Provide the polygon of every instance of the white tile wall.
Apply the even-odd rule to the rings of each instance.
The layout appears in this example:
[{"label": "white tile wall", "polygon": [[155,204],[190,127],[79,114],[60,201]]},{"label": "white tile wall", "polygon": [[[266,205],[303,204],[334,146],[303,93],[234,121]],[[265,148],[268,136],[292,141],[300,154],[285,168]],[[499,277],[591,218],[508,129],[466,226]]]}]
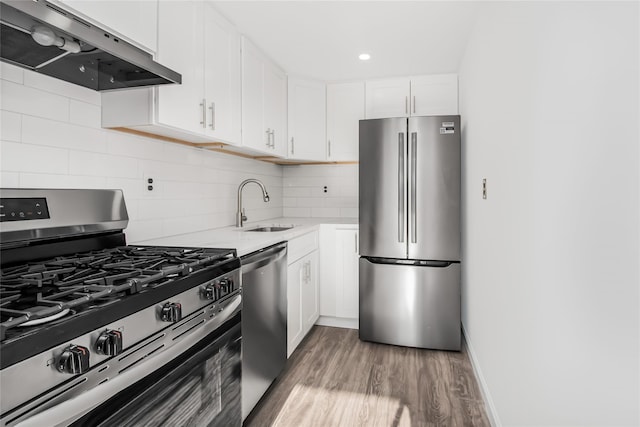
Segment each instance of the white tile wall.
[{"label": "white tile wall", "polygon": [[358,217],[358,165],[306,165],[302,166],[284,166],[283,185],[284,189],[283,208],[284,216],[303,217]]},{"label": "white tile wall", "polygon": [[[121,188],[124,192],[130,219],[126,233],[129,242],[210,228],[232,225],[235,219],[237,185],[243,180],[251,177],[263,180],[270,194],[270,203],[263,203],[259,187],[250,184],[244,191],[244,203],[249,220],[263,220],[283,216],[283,168],[276,165],[140,137],[100,128],[100,95],[96,92],[2,63],[0,70],[0,99],[1,114],[0,143],[1,187],[60,188]],[[147,191],[146,178],[153,178],[154,191]]]}]

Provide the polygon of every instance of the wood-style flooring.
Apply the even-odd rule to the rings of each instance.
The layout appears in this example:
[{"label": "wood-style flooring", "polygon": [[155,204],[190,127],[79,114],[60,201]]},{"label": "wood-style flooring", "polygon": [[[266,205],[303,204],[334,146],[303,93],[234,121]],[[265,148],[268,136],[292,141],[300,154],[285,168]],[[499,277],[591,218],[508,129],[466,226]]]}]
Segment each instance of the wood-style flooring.
[{"label": "wood-style flooring", "polygon": [[429,426],[490,426],[465,346],[461,352],[438,351],[392,346],[359,341],[357,330],[315,326],[288,361],[284,371],[271,387],[246,420],[245,427],[277,426],[282,427],[332,426],[349,427],[355,426],[406,427]]}]

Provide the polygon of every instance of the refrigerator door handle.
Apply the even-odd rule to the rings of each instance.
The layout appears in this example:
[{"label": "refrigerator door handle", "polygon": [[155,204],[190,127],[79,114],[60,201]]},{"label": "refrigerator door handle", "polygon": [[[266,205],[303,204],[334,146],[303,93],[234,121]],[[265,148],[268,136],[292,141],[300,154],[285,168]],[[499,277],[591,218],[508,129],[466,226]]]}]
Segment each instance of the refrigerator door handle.
[{"label": "refrigerator door handle", "polygon": [[417,243],[416,205],[416,197],[417,191],[416,187],[417,183],[416,176],[417,142],[417,132],[411,132],[410,161],[409,169],[410,179],[410,221],[409,228],[410,226],[411,243]]},{"label": "refrigerator door handle", "polygon": [[398,157],[398,242],[404,242],[406,233],[405,216],[406,191],[405,182],[405,160],[406,156],[405,141],[405,134],[401,131],[398,135],[398,144],[399,148]]}]

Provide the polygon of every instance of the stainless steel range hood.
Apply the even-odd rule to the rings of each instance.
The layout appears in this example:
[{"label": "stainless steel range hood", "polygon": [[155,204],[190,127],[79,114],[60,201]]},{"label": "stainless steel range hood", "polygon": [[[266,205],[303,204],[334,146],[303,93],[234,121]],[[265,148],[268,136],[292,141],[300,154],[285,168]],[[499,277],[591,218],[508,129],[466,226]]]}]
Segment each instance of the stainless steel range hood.
[{"label": "stainless steel range hood", "polygon": [[0,5],[1,39],[0,56],[3,61],[95,90],[100,91],[174,83],[181,83],[181,75],[174,71],[155,62],[150,54],[44,0],[1,0]]}]

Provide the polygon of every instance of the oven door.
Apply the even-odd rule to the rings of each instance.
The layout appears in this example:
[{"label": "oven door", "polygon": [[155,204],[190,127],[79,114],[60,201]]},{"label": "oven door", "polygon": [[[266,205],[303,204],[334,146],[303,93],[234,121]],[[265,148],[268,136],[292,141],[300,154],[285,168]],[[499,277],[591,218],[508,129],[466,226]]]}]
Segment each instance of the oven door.
[{"label": "oven door", "polygon": [[169,350],[131,370],[144,368],[149,369],[149,363],[156,369],[136,382],[113,393],[108,389],[117,386],[117,378],[68,401],[47,410],[22,422],[18,426],[134,426],[241,426],[241,337],[240,314],[238,313],[214,331],[203,337],[189,349],[167,361]]}]

